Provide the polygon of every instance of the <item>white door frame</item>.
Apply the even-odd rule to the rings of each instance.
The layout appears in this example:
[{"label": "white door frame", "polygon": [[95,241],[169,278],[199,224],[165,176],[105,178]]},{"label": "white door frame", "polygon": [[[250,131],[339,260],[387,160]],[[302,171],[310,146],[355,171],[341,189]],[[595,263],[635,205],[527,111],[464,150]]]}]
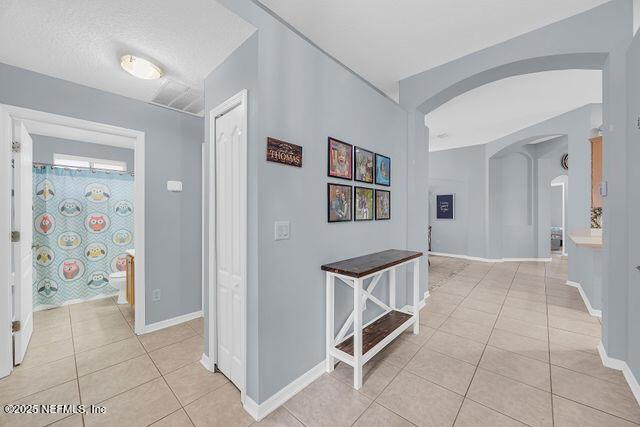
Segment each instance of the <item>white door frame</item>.
[{"label": "white door frame", "polygon": [[[208,311],[208,338],[209,370],[214,372],[217,361],[217,332],[216,328],[217,318],[216,299],[217,281],[216,206],[216,178],[215,167],[216,161],[215,152],[216,118],[239,106],[244,106],[243,131],[241,142],[248,149],[248,102],[248,94],[246,89],[228,99],[218,106],[210,111],[209,116],[210,120],[208,180],[208,200],[209,204],[208,245],[209,249],[208,266],[208,289],[209,293],[208,302],[209,306]],[[240,187],[240,197],[244,202],[245,210],[241,218],[241,222],[244,226],[240,233],[244,236],[241,240],[242,250],[244,257],[241,267],[243,277],[241,313],[242,323],[241,328],[241,353],[244,367],[239,387],[241,394],[241,402],[245,404],[246,390],[247,364],[246,357],[246,335],[247,317],[246,313],[247,293],[247,181],[247,159],[244,158],[244,169],[245,181]]]},{"label": "white door frame", "polygon": [[[566,247],[567,249],[566,232],[566,192],[565,194],[566,188],[566,182],[559,182],[555,183],[551,182],[551,187],[555,187],[560,186],[562,194],[562,255],[567,257]],[[566,176],[565,174],[560,176]]]},{"label": "white door frame", "polygon": [[[135,333],[140,334],[145,333],[145,171],[145,133],[140,131],[14,106],[0,104],[0,109],[6,111],[12,122],[2,128],[12,129],[15,122],[22,122],[30,133],[36,133],[42,135],[124,148],[133,149],[135,174],[134,187],[134,227],[136,258],[135,281]],[[4,236],[0,240],[0,324],[11,325],[11,300],[10,289],[5,289],[6,284],[10,283],[11,270],[10,259],[11,248],[10,235],[10,215],[0,215],[0,227]],[[0,187],[3,194],[10,194],[11,178],[8,167],[11,157],[11,145],[5,143],[12,135],[2,135],[2,146],[0,150]],[[0,327],[0,365],[0,377],[5,375],[7,353],[11,358],[11,334],[5,331],[5,327]],[[6,212],[10,212],[10,203],[0,202]]]}]

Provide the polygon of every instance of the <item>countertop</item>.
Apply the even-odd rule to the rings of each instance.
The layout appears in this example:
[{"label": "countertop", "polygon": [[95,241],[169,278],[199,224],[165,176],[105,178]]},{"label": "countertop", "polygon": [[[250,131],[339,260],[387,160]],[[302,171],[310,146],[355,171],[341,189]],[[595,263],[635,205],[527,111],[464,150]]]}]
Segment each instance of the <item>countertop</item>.
[{"label": "countertop", "polygon": [[569,233],[569,237],[577,246],[598,249],[602,249],[602,234],[601,230],[595,231],[591,229],[585,230],[576,230]]}]

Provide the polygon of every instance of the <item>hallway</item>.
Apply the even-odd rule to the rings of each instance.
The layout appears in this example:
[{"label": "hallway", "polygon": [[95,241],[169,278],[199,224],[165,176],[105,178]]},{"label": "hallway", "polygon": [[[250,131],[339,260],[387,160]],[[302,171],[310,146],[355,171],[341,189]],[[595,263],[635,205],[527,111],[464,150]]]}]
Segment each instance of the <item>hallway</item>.
[{"label": "hallway", "polygon": [[566,258],[554,257],[551,263],[508,263],[490,264],[443,257],[430,257],[431,296],[421,314],[422,331],[417,338],[407,333],[365,367],[365,384],[360,394],[350,388],[351,369],[339,364],[333,374],[324,376],[285,404],[285,408],[305,425],[370,425],[498,426],[535,425],[622,426],[640,422],[640,409],[620,372],[603,367],[596,348],[600,339],[600,322],[588,314],[577,290],[565,284],[567,269]]}]

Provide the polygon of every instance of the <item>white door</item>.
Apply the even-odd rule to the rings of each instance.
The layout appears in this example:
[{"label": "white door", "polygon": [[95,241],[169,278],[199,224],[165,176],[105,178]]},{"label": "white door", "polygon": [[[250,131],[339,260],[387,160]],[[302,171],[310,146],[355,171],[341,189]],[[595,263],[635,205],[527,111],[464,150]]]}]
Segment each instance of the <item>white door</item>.
[{"label": "white door", "polygon": [[19,242],[15,243],[13,253],[15,257],[15,276],[14,301],[15,307],[14,320],[20,321],[20,330],[14,333],[14,361],[16,365],[22,362],[33,330],[32,288],[33,284],[32,249],[33,211],[32,204],[32,140],[24,125],[21,123],[14,126],[14,140],[19,141],[20,147],[14,154],[15,167],[14,171],[15,207],[15,219],[14,229],[20,232]]},{"label": "white door", "polygon": [[244,300],[246,281],[245,272],[246,256],[246,160],[245,113],[245,104],[241,103],[215,119],[215,146],[216,170],[215,174],[216,204],[216,253],[217,283],[216,287],[217,329],[217,368],[242,390],[244,374],[244,350],[243,345]]}]

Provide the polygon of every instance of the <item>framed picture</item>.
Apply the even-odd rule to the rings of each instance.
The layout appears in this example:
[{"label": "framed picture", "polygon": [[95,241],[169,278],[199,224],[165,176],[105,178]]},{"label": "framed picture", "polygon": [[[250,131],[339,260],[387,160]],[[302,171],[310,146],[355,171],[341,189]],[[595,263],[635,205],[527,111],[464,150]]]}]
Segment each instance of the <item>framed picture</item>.
[{"label": "framed picture", "polygon": [[374,216],[374,190],[370,188],[360,187],[356,186],[354,195],[355,221],[366,221],[373,220]]},{"label": "framed picture", "polygon": [[354,180],[356,181],[374,184],[374,153],[356,146],[354,149]]},{"label": "framed picture", "polygon": [[351,144],[329,137],[328,140],[328,176],[350,180],[352,180],[353,165],[352,156],[353,150]]},{"label": "framed picture", "polygon": [[328,187],[328,222],[346,222],[352,220],[352,187],[348,185],[333,184],[329,182]]},{"label": "framed picture", "polygon": [[387,220],[391,218],[391,210],[390,191],[375,189],[375,220]]},{"label": "framed picture", "polygon": [[390,186],[391,184],[391,162],[390,158],[376,153],[375,156],[375,183],[379,185]]},{"label": "framed picture", "polygon": [[436,219],[454,220],[454,194],[443,194],[441,195],[436,195]]}]

